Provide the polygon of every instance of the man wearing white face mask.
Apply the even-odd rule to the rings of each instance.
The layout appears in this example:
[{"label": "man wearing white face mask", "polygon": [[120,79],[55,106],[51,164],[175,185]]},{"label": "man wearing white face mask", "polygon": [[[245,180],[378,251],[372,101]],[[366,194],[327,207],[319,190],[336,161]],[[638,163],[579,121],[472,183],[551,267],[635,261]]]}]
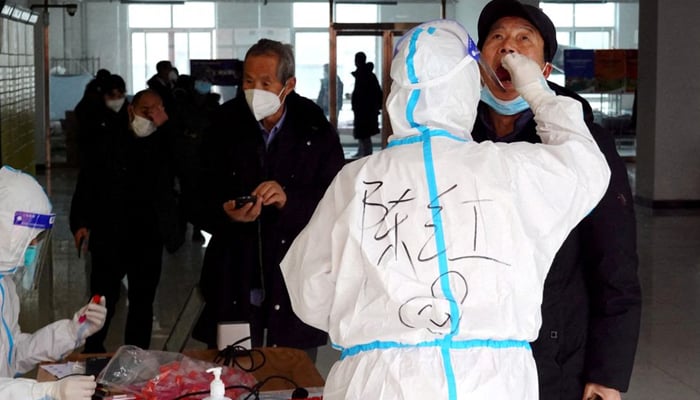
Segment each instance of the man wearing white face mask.
[{"label": "man wearing white face mask", "polygon": [[292,312],[279,268],[279,262],[296,235],[305,225],[325,190],[344,162],[342,149],[337,135],[320,108],[314,102],[295,93],[294,58],[291,46],[267,39],[262,39],[247,52],[244,63],[242,86],[245,94],[222,105],[216,114],[202,144],[202,157],[200,225],[213,235],[206,252],[200,284],[206,301],[206,306],[192,336],[213,346],[216,342],[216,328],[219,321],[243,320],[251,322],[252,344],[257,347],[263,344],[263,330],[267,329],[266,344],[308,349],[312,356],[316,347],[326,343],[326,334],[304,324]]},{"label": "man wearing white face mask", "polygon": [[0,170],[0,317],[3,321],[0,330],[0,398],[8,400],[90,400],[96,386],[93,376],[76,376],[53,382],[38,383],[33,379],[14,378],[31,370],[40,362],[59,360],[72,350],[82,345],[85,339],[99,330],[104,323],[107,311],[105,307],[105,297],[101,297],[99,303],[91,303],[77,311],[72,319],[65,319],[54,322],[31,334],[22,332],[18,323],[20,301],[12,278],[22,267],[36,261],[36,255],[30,251],[37,242],[47,239],[55,218],[51,211],[51,204],[43,190],[34,178],[23,172],[4,166]]},{"label": "man wearing white face mask", "polygon": [[125,275],[128,280],[128,308],[124,343],[149,348],[153,315],[153,302],[161,271],[163,246],[172,253],[181,245],[184,238],[183,226],[179,223],[175,185],[174,135],[168,130],[168,118],[159,95],[149,89],[136,94],[127,110],[123,110],[126,117],[120,125],[102,135],[91,151],[88,165],[80,171],[71,207],[70,221],[76,245],[80,250],[87,241],[92,259],[90,286],[92,292],[103,294],[107,297],[107,321],[104,328],[86,342],[85,353],[98,353],[106,350],[103,344],[119,297],[122,279]]}]

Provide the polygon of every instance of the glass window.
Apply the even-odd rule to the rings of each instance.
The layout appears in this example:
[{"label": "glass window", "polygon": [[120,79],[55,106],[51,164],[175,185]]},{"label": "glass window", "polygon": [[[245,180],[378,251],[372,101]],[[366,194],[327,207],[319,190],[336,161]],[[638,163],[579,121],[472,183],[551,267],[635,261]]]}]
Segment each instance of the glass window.
[{"label": "glass window", "polygon": [[615,14],[616,8],[614,3],[607,3],[605,4],[577,4],[574,6],[575,26],[578,27],[613,27],[615,24],[616,15]]},{"label": "glass window", "polygon": [[556,35],[557,43],[560,45],[567,45],[567,46],[571,44],[571,40],[570,33],[567,31],[557,31]]},{"label": "glass window", "polygon": [[178,28],[215,28],[215,4],[207,2],[189,2],[182,5],[173,5],[173,27]]},{"label": "glass window", "polygon": [[189,32],[189,59],[212,59],[212,47],[211,32]]},{"label": "glass window", "polygon": [[136,92],[136,89],[145,87],[145,79],[147,75],[146,66],[146,56],[145,37],[145,33],[141,32],[136,32],[131,35],[131,47],[132,79],[132,85],[131,83],[132,93]]},{"label": "glass window", "polygon": [[606,49],[613,46],[613,32],[616,21],[617,6],[614,2],[599,4],[558,4],[541,2],[540,7],[552,20],[557,30],[557,40],[560,44],[579,48],[600,49]]},{"label": "glass window", "polygon": [[190,57],[189,52],[189,47],[188,32],[174,32],[174,60],[173,65],[177,68],[180,74],[190,74],[189,65],[189,61]]},{"label": "glass window", "polygon": [[329,25],[329,4],[325,2],[303,3],[305,2],[295,2],[293,5],[293,26],[296,28],[327,28]]},{"label": "glass window", "polygon": [[335,21],[339,23],[374,23],[378,22],[378,9],[377,5],[367,4],[336,4],[335,13]]},{"label": "glass window", "polygon": [[576,47],[587,49],[606,49],[610,48],[611,39],[609,31],[601,31],[597,32],[587,31],[579,31],[575,33],[575,39]]},{"label": "glass window", "polygon": [[157,62],[169,59],[168,54],[168,33],[156,32],[134,32],[132,35],[132,89],[134,93],[146,88],[146,81],[155,73]]},{"label": "glass window", "polygon": [[171,5],[132,4],[128,6],[128,22],[130,28],[167,28],[171,27]]},{"label": "glass window", "polygon": [[320,82],[323,75],[323,64],[328,63],[329,57],[329,36],[327,32],[297,32],[295,35],[295,59],[296,69],[295,74],[297,78],[296,91],[301,95],[313,99],[317,98],[320,88]]},{"label": "glass window", "polygon": [[566,27],[572,27],[574,20],[573,16],[574,16],[573,4],[563,4],[541,3],[540,6],[545,13],[552,21],[555,27],[561,28]]}]

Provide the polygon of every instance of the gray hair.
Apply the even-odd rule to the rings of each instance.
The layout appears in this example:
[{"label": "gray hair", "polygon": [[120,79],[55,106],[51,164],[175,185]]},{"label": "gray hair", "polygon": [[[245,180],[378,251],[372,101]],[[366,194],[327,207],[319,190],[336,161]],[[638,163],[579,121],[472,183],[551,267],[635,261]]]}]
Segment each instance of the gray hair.
[{"label": "gray hair", "polygon": [[293,49],[291,45],[268,39],[261,39],[248,50],[245,56],[246,61],[250,56],[273,55],[278,57],[277,77],[283,84],[295,75],[295,63]]}]

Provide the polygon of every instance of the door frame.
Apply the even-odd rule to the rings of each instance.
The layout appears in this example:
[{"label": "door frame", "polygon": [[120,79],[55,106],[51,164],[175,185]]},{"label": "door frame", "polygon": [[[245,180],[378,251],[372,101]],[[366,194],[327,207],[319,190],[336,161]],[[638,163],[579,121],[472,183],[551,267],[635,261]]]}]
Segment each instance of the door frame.
[{"label": "door frame", "polygon": [[[382,63],[380,80],[382,88],[384,105],[390,90],[391,84],[390,69],[393,56],[393,37],[402,35],[421,23],[401,22],[403,23],[331,23],[329,29],[330,48],[329,53],[329,82],[335,82],[337,75],[337,36],[377,36],[382,38]],[[330,121],[332,125],[337,127],[337,86],[330,84],[329,89],[329,105]],[[381,148],[386,147],[388,137],[392,134],[390,122],[386,107],[382,106],[381,116],[382,120],[381,139]]]}]

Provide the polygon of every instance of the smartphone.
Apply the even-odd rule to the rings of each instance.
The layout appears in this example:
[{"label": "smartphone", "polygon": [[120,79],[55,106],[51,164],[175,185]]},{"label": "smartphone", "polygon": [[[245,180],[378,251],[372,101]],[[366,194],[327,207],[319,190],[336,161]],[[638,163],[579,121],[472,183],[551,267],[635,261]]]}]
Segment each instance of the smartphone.
[{"label": "smartphone", "polygon": [[243,196],[237,197],[234,199],[235,203],[235,208],[237,209],[242,208],[245,204],[250,203],[255,203],[256,201],[256,196],[254,195],[246,195],[248,196]]}]

